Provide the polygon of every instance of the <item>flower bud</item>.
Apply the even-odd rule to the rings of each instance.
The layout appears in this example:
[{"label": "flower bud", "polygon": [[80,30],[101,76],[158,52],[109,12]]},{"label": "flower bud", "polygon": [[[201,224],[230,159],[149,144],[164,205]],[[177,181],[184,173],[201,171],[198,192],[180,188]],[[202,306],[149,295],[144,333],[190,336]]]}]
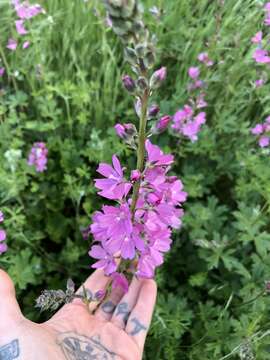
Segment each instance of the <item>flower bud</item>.
[{"label": "flower bud", "polygon": [[125,140],[129,138],[134,136],[136,133],[136,127],[132,124],[131,123],[125,124],[119,124],[119,123],[114,126],[116,133],[121,139],[125,139]]},{"label": "flower bud", "polygon": [[143,90],[147,89],[148,86],[147,79],[143,77],[139,77],[138,81],[137,79],[137,84],[140,89]]},{"label": "flower bud", "polygon": [[142,105],[140,98],[137,98],[136,102],[135,103],[135,109],[136,113],[139,118],[141,117]]},{"label": "flower bud", "polygon": [[171,116],[167,115],[165,116],[164,116],[158,120],[155,126],[155,128],[156,132],[160,133],[166,130],[168,126],[172,119]]},{"label": "flower bud", "polygon": [[128,92],[133,93],[136,88],[136,85],[133,79],[128,75],[124,75],[122,78],[122,81],[123,85]]},{"label": "flower bud", "polygon": [[154,89],[160,87],[164,80],[166,79],[167,71],[166,67],[163,67],[156,71],[155,71],[150,80],[150,87]]},{"label": "flower bud", "polygon": [[153,118],[153,117],[157,116],[160,110],[159,106],[155,104],[153,104],[153,106],[152,104],[148,110],[148,116],[149,118]]},{"label": "flower bud", "polygon": [[139,180],[140,180],[141,176],[141,174],[139,170],[132,170],[131,175],[131,181],[135,181],[135,182]]}]

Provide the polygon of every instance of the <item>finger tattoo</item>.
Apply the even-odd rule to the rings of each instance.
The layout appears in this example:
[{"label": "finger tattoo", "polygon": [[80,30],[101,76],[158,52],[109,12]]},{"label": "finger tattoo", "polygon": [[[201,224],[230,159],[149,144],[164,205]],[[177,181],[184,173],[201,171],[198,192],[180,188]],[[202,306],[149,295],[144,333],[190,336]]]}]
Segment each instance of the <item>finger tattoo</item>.
[{"label": "finger tattoo", "polygon": [[138,334],[142,331],[147,331],[147,327],[142,324],[137,318],[133,318],[132,320],[131,318],[131,322],[135,325],[134,326],[133,330],[129,333],[131,336],[134,336]]}]

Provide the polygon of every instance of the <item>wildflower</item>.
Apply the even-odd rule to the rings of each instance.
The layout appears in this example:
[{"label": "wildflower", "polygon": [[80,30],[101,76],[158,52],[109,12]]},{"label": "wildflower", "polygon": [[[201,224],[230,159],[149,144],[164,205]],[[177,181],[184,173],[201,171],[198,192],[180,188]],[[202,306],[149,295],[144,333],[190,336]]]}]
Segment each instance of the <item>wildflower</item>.
[{"label": "wildflower", "polygon": [[95,179],[95,187],[101,190],[98,194],[106,198],[111,199],[119,200],[126,196],[131,189],[132,185],[124,179],[123,170],[117,156],[113,155],[112,159],[113,167],[110,165],[105,163],[101,163],[98,168],[97,172],[105,177],[107,179]]},{"label": "wildflower", "polygon": [[18,44],[17,41],[11,38],[8,40],[8,43],[6,47],[10,50],[13,51],[17,50],[16,49]]},{"label": "wildflower", "polygon": [[4,215],[2,211],[0,211],[0,222],[1,224],[4,220]]},{"label": "wildflower", "polygon": [[256,80],[255,81],[255,87],[258,88],[264,85],[265,81],[264,79],[258,79]]},{"label": "wildflower", "polygon": [[[0,228],[0,255],[4,253],[8,250],[8,247],[5,241],[6,239],[6,234],[5,230],[4,230]],[[4,215],[2,211],[0,211],[0,223],[4,222]]]},{"label": "wildflower", "polygon": [[37,172],[44,172],[47,168],[47,161],[48,149],[46,148],[46,144],[42,142],[35,142],[30,152],[28,159],[28,165],[33,166],[35,166]]},{"label": "wildflower", "polygon": [[133,124],[129,123],[125,124],[119,124],[119,123],[114,126],[114,130],[115,129],[117,135],[121,138],[124,139],[128,139],[132,137],[136,134],[136,128]]},{"label": "wildflower", "polygon": [[30,42],[29,41],[25,41],[22,46],[23,49],[25,49],[29,47],[30,46]]},{"label": "wildflower", "polygon": [[155,166],[161,166],[168,165],[172,164],[174,160],[174,156],[169,154],[170,155],[164,155],[164,154],[158,146],[154,145],[149,141],[151,140],[146,140],[146,144],[145,145],[147,153],[147,162]]},{"label": "wildflower", "polygon": [[0,77],[2,77],[5,73],[5,68],[4,67],[0,67]]},{"label": "wildflower", "polygon": [[269,146],[270,142],[270,138],[267,136],[263,136],[259,138],[259,146],[263,148]]},{"label": "wildflower", "polygon": [[3,242],[6,238],[6,234],[5,230],[1,229],[0,230],[0,242]]},{"label": "wildflower", "polygon": [[261,49],[256,49],[253,54],[253,59],[258,63],[268,63],[270,62],[270,58],[268,53],[268,51]]},{"label": "wildflower", "polygon": [[252,39],[251,38],[252,43],[259,44],[262,42],[262,31],[260,31],[256,33]]},{"label": "wildflower", "polygon": [[188,75],[191,77],[189,78],[196,79],[199,77],[200,73],[200,71],[198,67],[190,67],[188,71]]},{"label": "wildflower", "polygon": [[136,181],[140,180],[141,176],[141,174],[139,170],[132,170],[131,175],[131,181]]},{"label": "wildflower", "polygon": [[254,135],[258,135],[263,133],[264,132],[264,128],[263,124],[258,124],[253,128],[251,129],[251,133]]},{"label": "wildflower", "polygon": [[214,63],[209,57],[207,52],[202,52],[204,53],[200,53],[198,56],[198,60],[206,65],[206,66],[211,67]]},{"label": "wildflower", "polygon": [[91,266],[94,268],[100,268],[104,269],[105,275],[109,275],[115,272],[117,268],[117,265],[115,260],[113,256],[112,255],[107,253],[102,247],[98,245],[94,245],[89,252],[89,255],[95,259],[99,260]]},{"label": "wildflower", "polygon": [[19,35],[24,35],[28,33],[29,32],[25,29],[24,24],[24,20],[17,20],[15,21],[16,29]]}]

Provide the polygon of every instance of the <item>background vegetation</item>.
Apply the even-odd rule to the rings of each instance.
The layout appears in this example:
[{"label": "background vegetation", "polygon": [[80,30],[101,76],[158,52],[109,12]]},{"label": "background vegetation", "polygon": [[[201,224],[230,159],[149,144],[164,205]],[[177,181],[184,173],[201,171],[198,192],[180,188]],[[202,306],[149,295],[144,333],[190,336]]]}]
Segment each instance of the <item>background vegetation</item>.
[{"label": "background vegetation", "polygon": [[[270,113],[269,85],[256,90],[253,83],[257,75],[251,56],[250,38],[259,30],[263,14],[262,1],[248,0],[146,0],[144,4],[149,25],[157,34],[159,41],[159,64],[168,66],[168,79],[161,91],[159,101],[163,111],[172,114],[186,102],[187,68],[196,63],[197,53],[207,50],[216,64],[209,74],[207,96],[208,106],[208,119],[197,143],[184,142],[179,144],[173,136],[166,135],[156,139],[163,148],[175,152],[176,158],[175,173],[181,176],[189,195],[182,232],[175,234],[174,246],[165,264],[158,272],[159,298],[146,348],[145,359],[192,360],[251,359],[268,360],[270,352],[269,340],[270,330],[269,314],[270,298],[264,291],[266,281],[270,280],[270,235],[269,231],[270,177],[269,153],[260,151],[250,133],[250,127]],[[7,270],[14,279],[23,311],[29,318],[39,321],[45,320],[34,308],[34,300],[44,288],[63,288],[69,276],[79,285],[90,273],[91,260],[87,255],[90,244],[82,239],[81,229],[89,224],[91,215],[100,205],[92,184],[98,161],[109,161],[114,152],[131,164],[133,160],[115,135],[112,127],[116,121],[136,121],[131,102],[122,89],[121,76],[125,71],[120,44],[99,15],[102,9],[99,1],[44,0],[41,4],[47,11],[47,15],[40,15],[31,22],[31,47],[11,52],[5,48],[8,38],[15,35],[14,14],[8,0],[0,3],[0,52],[2,60],[8,65],[7,76],[0,78],[0,207],[6,215],[5,227],[8,233],[9,251],[0,257],[0,265]],[[34,141],[45,141],[49,149],[49,169],[43,174],[38,174],[25,162]],[[159,23],[148,11],[153,4],[164,9],[164,15]]]}]

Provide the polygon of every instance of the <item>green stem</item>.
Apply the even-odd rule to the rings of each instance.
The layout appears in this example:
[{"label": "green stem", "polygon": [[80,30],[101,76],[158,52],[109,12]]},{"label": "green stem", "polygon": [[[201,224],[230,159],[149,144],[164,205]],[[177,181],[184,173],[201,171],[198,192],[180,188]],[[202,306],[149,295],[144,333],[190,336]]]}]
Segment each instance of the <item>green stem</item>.
[{"label": "green stem", "polygon": [[[140,120],[139,135],[138,139],[137,160],[137,169],[142,173],[144,169],[145,149],[146,133],[147,115],[148,105],[149,93],[149,89],[145,89],[142,99],[142,107]],[[137,201],[138,201],[140,186],[141,180],[140,180],[135,183],[133,190],[133,193],[131,207],[132,219],[134,220],[135,213]]]},{"label": "green stem", "polygon": [[11,80],[13,84],[15,91],[18,92],[18,88],[17,83],[14,77],[14,76],[9,75],[11,74],[11,73],[9,65],[6,58],[5,54],[1,45],[0,43],[0,54],[1,56],[6,69],[9,82],[11,78]]}]

